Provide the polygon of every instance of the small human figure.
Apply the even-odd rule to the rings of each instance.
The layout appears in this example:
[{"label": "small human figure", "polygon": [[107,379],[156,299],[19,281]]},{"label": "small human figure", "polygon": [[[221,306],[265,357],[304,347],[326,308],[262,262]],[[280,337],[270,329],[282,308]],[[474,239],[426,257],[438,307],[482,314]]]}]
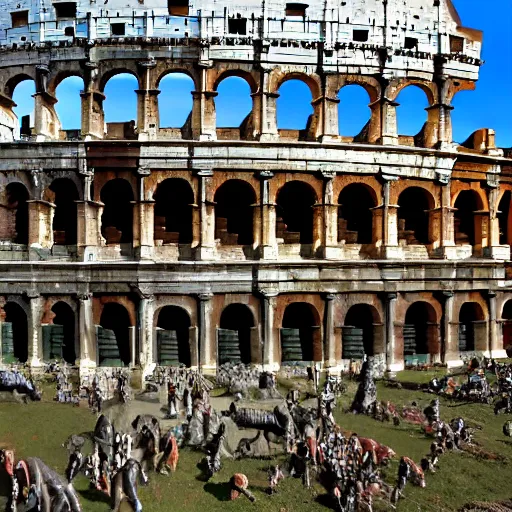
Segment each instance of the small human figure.
[{"label": "small human figure", "polygon": [[177,392],[176,387],[173,381],[169,381],[168,385],[167,396],[168,408],[167,415],[167,419],[177,419],[177,403],[176,398]]},{"label": "small human figure", "polygon": [[279,482],[284,479],[284,475],[278,464],[269,470],[268,480],[269,482],[268,494],[272,495],[276,492]]}]

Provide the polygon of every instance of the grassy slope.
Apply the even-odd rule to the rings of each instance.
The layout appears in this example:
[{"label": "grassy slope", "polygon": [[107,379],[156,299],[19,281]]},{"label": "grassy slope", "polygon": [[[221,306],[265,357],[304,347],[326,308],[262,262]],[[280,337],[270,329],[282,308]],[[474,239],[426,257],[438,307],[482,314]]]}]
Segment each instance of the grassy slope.
[{"label": "grassy slope", "polygon": [[[139,491],[145,512],[162,512],[166,510],[194,512],[239,511],[313,512],[326,510],[317,494],[323,492],[317,487],[312,491],[303,489],[299,480],[286,480],[277,495],[270,497],[265,494],[267,461],[224,461],[223,469],[207,484],[199,479],[201,472],[197,465],[202,457],[201,453],[182,449],[177,473],[169,477],[152,474],[150,486]],[[511,470],[508,464],[478,460],[461,452],[443,456],[438,473],[427,476],[427,489],[407,487],[406,498],[397,509],[401,511],[440,511],[455,510],[470,500],[493,500],[510,498],[512,494],[510,486]],[[27,406],[12,404],[0,404],[0,446],[7,444],[16,448],[17,457],[37,455],[62,474],[66,463],[66,452],[60,445],[69,434],[93,428],[95,417],[86,409],[46,402]],[[418,427],[403,425],[394,428],[391,424],[381,424],[369,418],[350,415],[337,411],[337,420],[344,428],[365,436],[370,436],[392,447],[399,455],[406,454],[417,461],[428,452],[430,440],[423,435]],[[483,427],[483,431],[477,433],[476,439],[488,450],[501,453],[512,461],[512,445],[501,432],[505,416],[495,417],[490,406],[478,405],[461,405],[442,401],[442,416],[447,419],[460,415]],[[225,502],[227,489],[224,484],[238,470],[247,474],[257,501],[253,505],[243,497],[232,503]],[[409,403],[414,400],[424,407],[432,397],[423,393],[385,388],[379,385],[379,398],[391,400],[396,403]],[[107,512],[109,507],[99,494],[87,490],[87,481],[80,476],[75,485],[82,495],[84,512]],[[397,462],[388,469],[387,479],[392,482],[396,476]],[[342,405],[347,406],[353,394],[349,393]],[[383,506],[378,509],[390,510]]]}]

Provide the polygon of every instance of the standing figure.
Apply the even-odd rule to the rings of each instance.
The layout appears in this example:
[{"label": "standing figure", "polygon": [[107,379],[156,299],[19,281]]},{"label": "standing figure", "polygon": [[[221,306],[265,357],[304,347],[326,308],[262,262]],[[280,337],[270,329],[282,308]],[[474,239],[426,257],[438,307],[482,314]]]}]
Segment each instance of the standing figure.
[{"label": "standing figure", "polygon": [[178,414],[177,411],[177,391],[174,383],[171,379],[168,384],[168,389],[167,393],[168,403],[167,419],[176,419]]}]

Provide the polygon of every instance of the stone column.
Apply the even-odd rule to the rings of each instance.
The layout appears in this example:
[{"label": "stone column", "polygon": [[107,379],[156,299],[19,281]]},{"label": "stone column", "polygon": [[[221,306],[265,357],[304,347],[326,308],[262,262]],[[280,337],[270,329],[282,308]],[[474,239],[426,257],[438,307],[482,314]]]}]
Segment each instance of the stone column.
[{"label": "stone column", "polygon": [[449,174],[437,173],[437,181],[440,186],[441,184],[440,190],[441,194],[440,201],[441,206],[437,214],[439,218],[439,241],[441,256],[445,259],[456,259],[457,255],[454,236],[454,212],[456,209],[451,207],[451,182]]},{"label": "stone column", "polygon": [[159,127],[158,95],[161,91],[152,88],[152,71],[156,66],[156,61],[152,58],[137,63],[140,74],[142,87],[136,91],[138,100],[137,111],[137,128],[139,140],[156,140]]},{"label": "stone column", "polygon": [[320,98],[322,110],[322,131],[320,135],[320,142],[324,142],[337,141],[339,137],[338,108],[340,102],[339,98],[330,96],[326,93],[322,98]]},{"label": "stone column", "polygon": [[148,294],[142,294],[139,303],[139,338],[140,342],[139,349],[140,353],[139,358],[144,376],[151,373],[156,365],[157,361],[155,360],[154,347],[155,342],[153,337],[154,331],[154,309],[155,300],[154,295]]},{"label": "stone column", "polygon": [[325,295],[326,318],[326,322],[324,347],[324,364],[331,368],[337,366],[335,340],[334,301],[337,296],[333,293],[329,293]]},{"label": "stone column", "polygon": [[77,294],[79,320],[80,370],[87,370],[96,367],[97,363],[97,352],[96,331],[93,318],[92,293]]},{"label": "stone column", "polygon": [[454,298],[454,292],[450,291],[443,291],[443,336],[442,357],[442,361],[449,366],[457,365],[460,359],[458,349],[458,322],[454,322],[453,316]]},{"label": "stone column", "polygon": [[29,219],[29,235],[28,244],[36,248],[45,249],[50,249],[53,245],[53,220],[55,204],[46,201],[36,200],[28,200]]},{"label": "stone column", "polygon": [[510,247],[507,245],[500,245],[500,230],[498,214],[499,202],[499,186],[498,182],[492,182],[488,180],[487,183],[489,187],[489,193],[488,191],[490,216],[489,221],[489,245],[485,253],[485,255],[497,260],[506,260],[510,258]]},{"label": "stone column", "polygon": [[399,361],[396,355],[396,346],[395,323],[397,296],[397,292],[389,292],[385,294],[385,305],[386,327],[386,371],[391,374],[404,368],[404,361]]},{"label": "stone column", "polygon": [[43,299],[40,295],[33,291],[27,293],[27,297],[29,300],[30,314],[30,318],[28,326],[28,360],[30,368],[38,368],[42,366],[42,357],[43,353],[42,342],[42,332],[41,321],[42,315]]},{"label": "stone column", "polygon": [[203,293],[198,295],[200,305],[199,309],[200,347],[199,346],[200,354],[199,360],[200,362],[201,370],[207,373],[214,370],[216,367],[216,344],[214,327],[212,321],[212,303],[213,293]]},{"label": "stone column", "polygon": [[369,143],[374,144],[381,140],[381,133],[382,105],[379,99],[369,104],[369,107],[371,111],[371,114],[365,139]]},{"label": "stone column", "polygon": [[199,135],[199,140],[206,141],[217,140],[216,129],[216,121],[215,98],[218,94],[216,91],[207,90],[208,84],[207,73],[208,75],[208,70],[205,65],[201,70],[201,89],[199,93],[200,111],[200,116],[199,120],[200,124]]},{"label": "stone column", "polygon": [[502,347],[502,339],[500,327],[497,315],[497,306],[496,291],[490,290],[487,294],[489,309],[489,345],[490,357],[495,358],[507,358],[506,352]]},{"label": "stone column", "polygon": [[78,218],[77,227],[77,255],[79,260],[86,261],[94,261],[98,248],[102,245],[101,226],[101,217],[104,207],[103,203],[91,201],[77,201],[77,214]]},{"label": "stone column", "polygon": [[398,145],[398,139],[396,115],[396,108],[400,105],[396,102],[390,100],[383,95],[380,100],[381,118],[381,145]]},{"label": "stone column", "polygon": [[261,210],[261,232],[260,259],[273,260],[278,259],[278,249],[276,235],[276,214],[275,209],[276,205],[270,201],[269,181],[275,174],[270,171],[262,171],[259,173],[260,183]]},{"label": "stone column", "polygon": [[263,320],[264,324],[263,337],[263,364],[265,369],[272,370],[276,370],[280,367],[280,362],[277,358],[279,351],[278,343],[279,341],[275,334],[276,330],[274,324],[274,320],[278,293],[274,291],[261,291],[261,295],[263,299]]},{"label": "stone column", "polygon": [[199,206],[200,228],[200,241],[196,251],[196,259],[201,260],[213,260],[215,256],[215,211],[210,189],[214,170],[208,169],[196,171],[196,175],[199,181]]},{"label": "stone column", "polygon": [[436,146],[438,149],[447,150],[451,148],[452,142],[452,135],[451,112],[454,107],[449,104],[448,94],[453,83],[442,76],[436,76],[435,80],[437,84],[439,93],[438,104],[430,107],[430,111],[435,110],[435,114],[431,120],[437,122],[437,137]]},{"label": "stone column", "polygon": [[103,106],[105,95],[97,89],[96,81],[98,73],[97,64],[93,62],[88,61],[84,63],[85,76],[84,80],[85,84],[85,90],[80,95],[82,99],[81,112],[82,110],[81,125],[82,138],[86,141],[104,138],[106,129],[105,124]]},{"label": "stone column", "polygon": [[138,200],[133,202],[134,208],[133,242],[137,257],[142,260],[152,260],[154,256],[154,200],[146,200],[145,187],[146,178],[150,176],[151,172],[149,168],[142,166],[137,169],[139,197]]}]

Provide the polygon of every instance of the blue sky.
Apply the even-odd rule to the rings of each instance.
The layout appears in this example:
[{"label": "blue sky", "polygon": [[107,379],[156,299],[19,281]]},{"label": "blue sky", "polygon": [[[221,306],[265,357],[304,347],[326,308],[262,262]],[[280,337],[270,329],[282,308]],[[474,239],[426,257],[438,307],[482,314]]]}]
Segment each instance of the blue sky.
[{"label": "blue sky", "polygon": [[[458,93],[454,98],[452,116],[454,141],[462,142],[474,131],[480,128],[493,128],[496,132],[498,147],[512,147],[512,0],[493,0],[483,7],[481,0],[454,0],[464,26],[484,30],[483,59],[486,63],[482,66],[476,90]],[[192,109],[192,81],[183,74],[169,75],[161,82],[159,100],[162,127],[181,127]],[[239,126],[250,110],[252,102],[246,81],[233,77],[220,83],[216,105],[218,126]],[[310,91],[304,83],[295,80],[283,83],[277,103],[279,128],[304,128],[308,117],[312,111]],[[136,80],[129,75],[118,75],[108,82],[105,92],[107,97],[104,106],[107,121],[127,121],[136,118]],[[356,135],[366,123],[370,115],[368,95],[361,87],[349,86],[340,91],[340,134],[350,136]],[[408,87],[398,96],[398,128],[401,135],[412,135],[418,133],[426,118],[425,108],[427,103],[424,93],[416,87]],[[57,112],[65,129],[80,128],[80,91],[83,87],[82,79],[71,77],[62,82],[57,91]],[[33,112],[33,101],[30,95],[34,93],[34,83],[26,80],[15,89],[14,100],[18,105],[16,111],[20,116]]]}]

